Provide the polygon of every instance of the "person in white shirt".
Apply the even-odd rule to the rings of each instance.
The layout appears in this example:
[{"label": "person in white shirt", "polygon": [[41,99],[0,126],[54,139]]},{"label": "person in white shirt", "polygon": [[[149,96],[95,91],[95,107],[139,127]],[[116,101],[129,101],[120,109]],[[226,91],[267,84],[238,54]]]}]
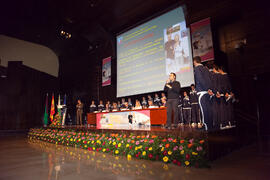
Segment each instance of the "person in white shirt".
[{"label": "person in white shirt", "polygon": [[174,37],[175,42],[174,49],[175,55],[176,67],[175,72],[178,72],[180,69],[184,64],[184,57],[188,56],[187,55],[185,52],[184,48],[180,40],[179,35],[180,34],[176,34]]}]

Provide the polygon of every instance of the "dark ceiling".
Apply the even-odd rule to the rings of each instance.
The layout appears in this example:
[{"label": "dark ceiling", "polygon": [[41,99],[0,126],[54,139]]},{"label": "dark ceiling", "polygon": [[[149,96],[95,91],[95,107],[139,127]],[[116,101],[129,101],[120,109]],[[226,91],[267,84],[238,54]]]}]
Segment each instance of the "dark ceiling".
[{"label": "dark ceiling", "polygon": [[72,34],[72,40],[76,39],[80,41],[94,45],[101,41],[104,37],[113,39],[117,33],[121,32],[145,19],[157,14],[169,8],[175,7],[179,4],[179,0],[112,0],[58,0],[28,0],[24,1],[20,0],[9,0],[11,1],[6,1],[2,7],[1,16],[1,34],[44,45],[49,47],[55,51],[59,56],[68,42],[64,38],[60,36],[60,31],[63,30]]}]

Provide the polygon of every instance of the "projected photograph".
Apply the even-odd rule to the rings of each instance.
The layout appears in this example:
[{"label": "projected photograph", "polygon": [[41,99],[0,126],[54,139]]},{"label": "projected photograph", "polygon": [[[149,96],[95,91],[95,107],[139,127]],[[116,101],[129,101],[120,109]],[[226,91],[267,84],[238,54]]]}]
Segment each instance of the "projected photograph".
[{"label": "projected photograph", "polygon": [[168,75],[172,72],[177,73],[186,72],[184,71],[190,70],[191,63],[189,59],[190,55],[188,39],[188,31],[187,31],[185,22],[181,22],[165,29],[164,30],[164,43],[166,71],[166,75]]}]

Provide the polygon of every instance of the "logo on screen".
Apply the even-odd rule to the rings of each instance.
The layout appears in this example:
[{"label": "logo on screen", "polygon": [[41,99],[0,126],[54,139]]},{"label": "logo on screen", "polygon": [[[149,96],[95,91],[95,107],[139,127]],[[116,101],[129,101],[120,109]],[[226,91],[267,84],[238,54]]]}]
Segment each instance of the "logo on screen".
[{"label": "logo on screen", "polygon": [[123,40],[123,39],[122,35],[120,38],[119,36],[117,40],[118,44],[121,44]]}]

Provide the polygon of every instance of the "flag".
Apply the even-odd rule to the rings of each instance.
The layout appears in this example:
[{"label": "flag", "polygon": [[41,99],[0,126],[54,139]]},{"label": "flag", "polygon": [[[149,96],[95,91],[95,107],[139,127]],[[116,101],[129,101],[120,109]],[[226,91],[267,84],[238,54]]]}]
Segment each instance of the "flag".
[{"label": "flag", "polygon": [[63,105],[64,109],[63,107],[64,110],[63,111],[62,124],[64,127],[65,123],[65,119],[67,110],[66,103],[66,94],[64,97],[64,101]]},{"label": "flag", "polygon": [[46,95],[46,99],[45,108],[43,120],[44,125],[47,126],[48,122],[48,111],[47,113],[48,106],[47,108],[48,104],[48,92]]},{"label": "flag", "polygon": [[58,101],[57,110],[59,115],[61,116],[61,111],[60,98],[60,93],[58,97]]},{"label": "flag", "polygon": [[55,110],[54,99],[54,94],[52,94],[51,108],[50,115],[51,123],[53,120],[53,115],[55,114]]}]

